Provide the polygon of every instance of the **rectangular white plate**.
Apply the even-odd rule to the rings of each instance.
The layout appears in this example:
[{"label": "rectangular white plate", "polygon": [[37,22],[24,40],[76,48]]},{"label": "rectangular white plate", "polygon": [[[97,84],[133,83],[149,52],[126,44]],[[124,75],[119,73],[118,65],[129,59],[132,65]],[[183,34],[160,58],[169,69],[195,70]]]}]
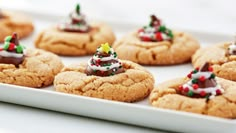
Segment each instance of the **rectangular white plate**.
[{"label": "rectangular white plate", "polygon": [[[151,107],[146,99],[142,101],[134,103],[125,103],[93,98],[59,93],[54,91],[53,86],[41,89],[36,89],[4,84],[0,83],[0,101],[12,103],[34,107],[67,113],[84,116],[119,122],[153,128],[182,132],[236,132],[236,120],[231,120],[195,114],[183,112],[161,109]],[[172,66],[150,66],[152,67],[144,66],[155,76],[156,84],[177,77],[185,76],[192,68],[191,63]],[[38,32],[49,26],[57,23],[64,18],[42,14],[25,12],[29,15],[31,15],[34,20],[36,30],[32,36],[20,42],[28,47],[33,47],[33,41]],[[205,46],[223,41],[227,41],[231,39],[230,35],[225,35],[195,31],[181,29],[191,34],[199,40],[203,46]],[[122,35],[141,26],[136,24],[129,24],[112,20],[106,21],[112,26],[118,38]],[[89,60],[89,56],[85,57],[61,57],[65,65]]]}]

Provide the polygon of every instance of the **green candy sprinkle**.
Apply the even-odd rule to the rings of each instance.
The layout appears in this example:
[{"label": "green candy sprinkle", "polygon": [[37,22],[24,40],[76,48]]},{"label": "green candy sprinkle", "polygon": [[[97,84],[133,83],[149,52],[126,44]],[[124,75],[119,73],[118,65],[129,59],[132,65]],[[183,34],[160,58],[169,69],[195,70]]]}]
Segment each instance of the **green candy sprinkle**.
[{"label": "green candy sprinkle", "polygon": [[110,67],[105,68],[108,70],[109,68]]},{"label": "green candy sprinkle", "polygon": [[199,70],[194,70],[193,73],[197,73],[198,71]]},{"label": "green candy sprinkle", "polygon": [[159,31],[161,32],[165,32],[166,31],[166,27],[163,25],[159,27]]},{"label": "green candy sprinkle", "polygon": [[168,37],[169,35],[172,39],[174,37],[172,31],[170,30],[168,30]]},{"label": "green candy sprinkle", "polygon": [[117,57],[117,53],[115,52],[113,53],[115,58]]},{"label": "green candy sprinkle", "polygon": [[20,45],[19,44],[16,48],[16,52],[19,53],[23,53],[23,49],[25,49]]},{"label": "green candy sprinkle", "polygon": [[192,97],[194,95],[193,91],[189,90],[191,91],[188,91],[187,95],[190,97]]},{"label": "green candy sprinkle", "polygon": [[7,50],[9,48],[10,42],[5,42],[4,46],[3,47],[4,50]]},{"label": "green candy sprinkle", "polygon": [[215,74],[211,74],[210,78],[214,79],[215,78]]},{"label": "green candy sprinkle", "polygon": [[5,42],[10,42],[12,38],[11,36],[7,36],[5,39]]},{"label": "green candy sprinkle", "polygon": [[197,79],[193,79],[192,82],[194,84],[198,82],[198,80]]}]

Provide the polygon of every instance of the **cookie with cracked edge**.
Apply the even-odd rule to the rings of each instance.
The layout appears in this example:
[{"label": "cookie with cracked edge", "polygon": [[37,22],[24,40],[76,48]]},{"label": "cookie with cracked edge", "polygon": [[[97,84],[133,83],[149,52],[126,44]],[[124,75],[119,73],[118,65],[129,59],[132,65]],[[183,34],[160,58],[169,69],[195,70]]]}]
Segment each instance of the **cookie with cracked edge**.
[{"label": "cookie with cracked edge", "polygon": [[12,32],[17,32],[19,36],[20,39],[28,36],[33,32],[34,28],[32,21],[26,16],[25,15],[14,12],[6,11],[1,11],[2,13],[2,17],[0,19],[0,28],[1,26],[0,35],[0,42],[4,42],[4,38],[10,34],[14,33]]},{"label": "cookie with cracked edge", "polygon": [[199,49],[192,57],[192,63],[194,67],[202,66],[201,65],[205,62],[209,62],[212,66],[216,75],[217,76],[226,79],[234,81],[236,81],[236,68],[235,70],[236,64],[236,57],[235,53],[236,47],[235,42],[226,42],[222,43],[214,45]]},{"label": "cookie with cracked edge", "polygon": [[[200,114],[214,116],[218,117],[236,119],[236,83],[231,81],[220,78],[214,79],[211,73],[207,73],[202,71],[195,70],[189,74],[192,74],[187,76],[190,78],[178,78],[164,82],[155,87],[151,93],[149,99],[151,105],[155,107],[174,110],[182,111]],[[208,76],[211,80],[207,80],[205,77],[204,83],[202,76]],[[193,81],[197,76],[198,78],[195,84]],[[212,85],[212,79],[215,83]],[[205,84],[203,87],[203,83]]]},{"label": "cookie with cracked edge", "polygon": [[28,49],[27,48],[25,57],[23,62],[17,67],[13,64],[4,64],[0,63],[0,82],[3,83],[18,85],[22,86],[38,88],[50,85],[53,83],[54,78],[56,74],[60,72],[60,71],[63,67],[63,65],[60,58],[56,55],[42,50],[34,49]]},{"label": "cookie with cracked edge", "polygon": [[113,47],[119,55],[121,59],[129,60],[140,64],[147,65],[168,65],[186,63],[184,62],[190,61],[191,57],[200,46],[197,40],[188,34],[183,32],[172,31],[165,27],[159,20],[157,22],[153,22],[152,23],[153,19],[151,19],[151,24],[137,31],[135,31],[125,36],[119,40],[114,43]]},{"label": "cookie with cracked edge", "polygon": [[76,56],[89,55],[93,54],[96,50],[97,47],[102,43],[103,43],[107,42],[111,44],[115,41],[115,36],[112,30],[107,24],[98,22],[94,22],[89,24],[86,21],[85,17],[82,13],[81,15],[80,7],[81,6],[77,5],[74,11],[69,15],[69,19],[67,22],[59,24],[56,26],[48,28],[43,31],[36,37],[35,42],[35,46],[38,48],[46,50],[54,53],[59,55],[72,56]]},{"label": "cookie with cracked edge", "polygon": [[154,79],[152,75],[146,70],[141,66],[137,64],[130,61],[118,60],[116,55],[113,50],[111,50],[107,47],[109,55],[102,53],[105,56],[101,57],[101,48],[98,48],[98,54],[95,54],[87,63],[83,63],[75,65],[71,65],[64,68],[61,73],[60,73],[55,77],[54,84],[56,91],[66,93],[78,95],[98,98],[118,101],[127,102],[134,102],[143,99],[149,95],[154,86]]}]

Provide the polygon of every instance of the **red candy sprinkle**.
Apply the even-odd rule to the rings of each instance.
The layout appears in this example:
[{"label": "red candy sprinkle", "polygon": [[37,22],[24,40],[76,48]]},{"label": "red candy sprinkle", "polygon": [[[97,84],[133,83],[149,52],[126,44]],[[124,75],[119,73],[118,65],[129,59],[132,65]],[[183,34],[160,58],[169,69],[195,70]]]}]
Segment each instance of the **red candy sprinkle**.
[{"label": "red candy sprinkle", "polygon": [[217,95],[223,94],[222,93],[220,89],[219,89],[216,90]]},{"label": "red candy sprinkle", "polygon": [[193,84],[192,86],[195,90],[199,88],[198,84]]},{"label": "red candy sprinkle", "polygon": [[184,92],[188,92],[189,90],[188,86],[187,88],[186,86],[184,89]]},{"label": "red candy sprinkle", "polygon": [[141,37],[141,40],[144,41],[151,41],[151,38],[149,37]]},{"label": "red candy sprinkle", "polygon": [[157,40],[158,41],[162,41],[163,39],[161,33],[162,32],[157,32],[155,35],[155,36]]},{"label": "red candy sprinkle", "polygon": [[205,81],[205,77],[204,76],[200,76],[199,80],[201,81]]},{"label": "red candy sprinkle", "polygon": [[95,62],[99,64],[100,64],[101,60],[99,59]]},{"label": "red candy sprinkle", "polygon": [[11,43],[10,42],[8,49],[9,50],[11,51],[14,50],[15,46],[15,44]]},{"label": "red candy sprinkle", "polygon": [[205,91],[201,91],[200,94],[200,96],[204,97],[206,94],[206,92]]},{"label": "red candy sprinkle", "polygon": [[192,76],[192,73],[190,73],[186,76],[189,78],[193,77]]},{"label": "red candy sprinkle", "polygon": [[211,73],[213,71],[213,67],[209,67],[208,69]]},{"label": "red candy sprinkle", "polygon": [[181,91],[183,90],[183,86],[181,84],[179,87],[180,92]]},{"label": "red candy sprinkle", "polygon": [[199,67],[197,67],[196,70],[199,71]]}]

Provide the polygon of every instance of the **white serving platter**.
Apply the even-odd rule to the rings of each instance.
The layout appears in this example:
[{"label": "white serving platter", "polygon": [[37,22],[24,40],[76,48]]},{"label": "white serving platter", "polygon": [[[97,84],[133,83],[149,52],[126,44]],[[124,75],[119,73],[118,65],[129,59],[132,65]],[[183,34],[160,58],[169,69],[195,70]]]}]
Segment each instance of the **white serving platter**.
[{"label": "white serving platter", "polygon": [[[236,132],[236,120],[232,120],[189,113],[155,108],[150,106],[147,99],[134,103],[125,103],[105,100],[101,99],[79,96],[55,92],[52,86],[40,89],[36,89],[0,83],[0,101],[33,107],[50,110],[67,113],[89,117],[113,121],[141,126],[152,128],[178,132]],[[187,64],[168,66],[145,66],[145,68],[151,72],[155,76],[156,84],[174,78],[184,76],[192,69],[191,63],[185,63]],[[21,43],[28,47],[33,47],[33,41],[37,34],[43,29],[49,26],[57,23],[63,19],[59,16],[53,16],[44,14],[24,12],[33,18],[36,28],[34,34],[28,38],[20,41]],[[203,47],[208,45],[233,39],[230,35],[211,33],[181,29],[181,30],[191,34],[200,41]],[[112,20],[108,20],[107,23],[112,26],[118,38],[126,33],[135,29],[143,25],[119,22]],[[86,61],[91,57],[89,56],[85,56],[81,57],[61,57],[65,65]]]}]

